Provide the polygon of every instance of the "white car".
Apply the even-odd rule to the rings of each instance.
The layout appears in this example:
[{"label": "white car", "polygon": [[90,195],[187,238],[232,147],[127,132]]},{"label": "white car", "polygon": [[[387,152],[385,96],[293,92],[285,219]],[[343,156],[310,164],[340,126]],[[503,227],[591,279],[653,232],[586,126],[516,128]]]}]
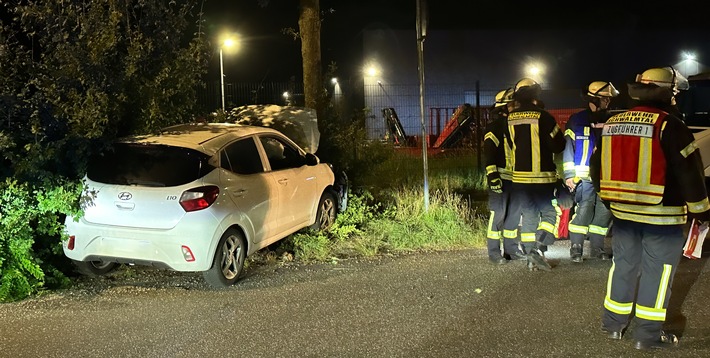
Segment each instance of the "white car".
[{"label": "white car", "polygon": [[[701,155],[703,161],[704,171],[705,177],[710,179],[710,128],[706,127],[689,127],[694,133],[695,140],[695,144]],[[708,180],[706,179],[706,183]]]},{"label": "white car", "polygon": [[227,287],[238,280],[247,256],[302,229],[324,229],[332,224],[346,199],[347,189],[337,183],[332,167],[301,148],[280,132],[270,128],[224,123],[178,125],[164,129],[160,135],[137,136],[123,139],[112,145],[113,150],[91,159],[84,179],[87,186],[82,200],[84,211],[83,217],[67,217],[65,223],[68,238],[63,243],[64,254],[75,263],[79,272],[88,275],[101,275],[111,271],[119,264],[147,265],[178,271],[202,272],[207,283],[215,287]]}]

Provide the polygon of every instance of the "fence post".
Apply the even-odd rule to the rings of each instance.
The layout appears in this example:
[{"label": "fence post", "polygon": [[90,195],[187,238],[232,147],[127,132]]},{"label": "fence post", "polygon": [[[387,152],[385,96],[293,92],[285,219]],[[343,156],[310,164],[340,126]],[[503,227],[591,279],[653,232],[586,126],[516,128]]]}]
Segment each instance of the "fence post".
[{"label": "fence post", "polygon": [[477,157],[477,163],[480,169],[484,169],[482,162],[481,150],[482,146],[481,144],[483,137],[481,122],[482,122],[480,106],[480,83],[477,79],[475,87],[475,98],[476,102],[475,111],[476,119],[474,122],[476,126],[476,132],[475,141]]}]

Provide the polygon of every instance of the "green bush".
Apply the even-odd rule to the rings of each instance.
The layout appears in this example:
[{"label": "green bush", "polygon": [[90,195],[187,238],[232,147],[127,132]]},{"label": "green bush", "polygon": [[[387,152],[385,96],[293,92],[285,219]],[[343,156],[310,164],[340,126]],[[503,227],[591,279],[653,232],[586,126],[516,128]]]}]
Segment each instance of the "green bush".
[{"label": "green bush", "polygon": [[[68,282],[61,269],[67,262],[61,251],[63,218],[76,205],[87,158],[121,135],[151,132],[168,125],[192,120],[201,77],[206,73],[209,48],[202,30],[203,21],[194,1],[179,3],[130,0],[120,3],[109,0],[98,0],[90,2],[24,1],[7,3],[3,8],[10,16],[0,26],[0,116],[0,301],[18,300],[48,287],[61,287]],[[187,31],[194,25],[198,26],[197,32]]]},{"label": "green bush", "polygon": [[[50,287],[64,287],[70,282],[60,270],[51,264],[51,257],[61,254],[61,243],[55,239],[62,236],[61,216],[76,212],[70,203],[74,203],[81,192],[81,185],[66,183],[46,183],[41,187],[34,188],[27,184],[8,179],[0,185],[0,302],[20,300],[43,289],[48,282]],[[36,247],[38,241],[49,241],[48,246]]]}]

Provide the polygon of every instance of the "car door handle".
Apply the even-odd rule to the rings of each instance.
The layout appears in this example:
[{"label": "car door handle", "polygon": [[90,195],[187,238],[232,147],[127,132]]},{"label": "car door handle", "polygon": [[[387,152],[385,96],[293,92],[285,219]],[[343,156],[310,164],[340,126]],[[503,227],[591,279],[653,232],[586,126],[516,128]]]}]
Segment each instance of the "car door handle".
[{"label": "car door handle", "polygon": [[287,184],[289,180],[287,178],[284,178],[277,180],[279,184],[287,185],[285,184]]}]

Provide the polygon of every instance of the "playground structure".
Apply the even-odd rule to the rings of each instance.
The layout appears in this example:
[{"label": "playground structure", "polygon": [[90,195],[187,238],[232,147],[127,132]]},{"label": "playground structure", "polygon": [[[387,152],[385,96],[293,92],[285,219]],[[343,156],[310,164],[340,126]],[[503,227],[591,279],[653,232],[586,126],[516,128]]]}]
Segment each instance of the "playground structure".
[{"label": "playground structure", "polygon": [[[481,148],[486,123],[490,120],[488,108],[477,109],[469,104],[463,104],[454,109],[450,108],[430,108],[430,113],[428,119],[428,130],[427,147],[437,151],[456,148]],[[407,135],[398,117],[395,109],[391,107],[382,108],[385,131],[385,140],[393,143],[396,148],[418,148],[422,147],[419,135]],[[561,129],[565,129],[565,124],[571,115],[584,108],[566,108],[564,109],[546,109],[554,117]]]},{"label": "playground structure", "polygon": [[[432,109],[429,122],[429,133],[427,140],[427,147],[436,150],[441,150],[460,147],[477,147],[481,140],[477,141],[476,134],[480,132],[478,129],[480,126],[475,119],[474,108],[468,104],[463,104],[454,110],[451,116],[441,129],[441,109]],[[421,142],[418,135],[407,136],[394,108],[389,107],[382,109],[383,118],[386,130],[385,136],[385,140],[390,141],[397,147],[421,147]],[[447,115],[450,109],[445,109]]]}]

